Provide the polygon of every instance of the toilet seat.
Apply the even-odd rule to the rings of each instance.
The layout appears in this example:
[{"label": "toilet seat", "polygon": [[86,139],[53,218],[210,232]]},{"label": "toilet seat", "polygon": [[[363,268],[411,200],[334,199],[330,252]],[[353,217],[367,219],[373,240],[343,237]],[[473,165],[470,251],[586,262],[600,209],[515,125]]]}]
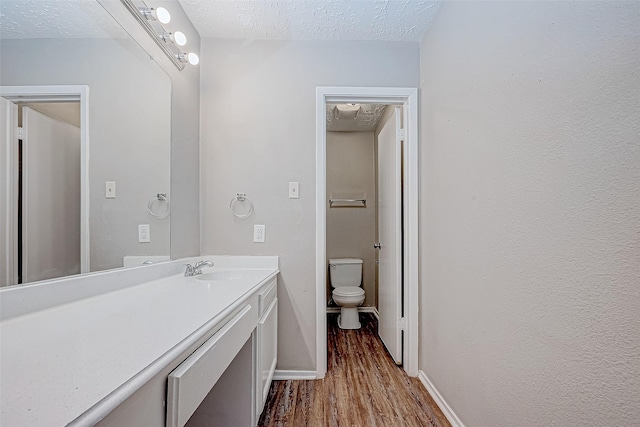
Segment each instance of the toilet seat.
[{"label": "toilet seat", "polygon": [[333,295],[338,296],[348,297],[361,296],[365,294],[365,290],[360,287],[350,286],[341,286],[343,287],[335,288],[333,291]]}]

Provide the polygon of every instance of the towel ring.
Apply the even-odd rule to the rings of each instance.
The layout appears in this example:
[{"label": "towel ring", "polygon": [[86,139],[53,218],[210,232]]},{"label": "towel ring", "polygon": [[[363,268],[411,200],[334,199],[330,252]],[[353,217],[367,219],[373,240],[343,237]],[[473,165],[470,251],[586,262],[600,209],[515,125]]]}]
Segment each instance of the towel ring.
[{"label": "towel ring", "polygon": [[[150,214],[154,217],[158,219],[164,219],[169,215],[170,211],[170,204],[168,199],[165,193],[158,193],[156,196],[150,199],[147,206]],[[159,205],[164,202],[165,205],[163,210]]]},{"label": "towel ring", "polygon": [[[235,217],[242,219],[248,218],[253,212],[254,208],[252,202],[247,198],[245,193],[237,193],[235,197],[231,199],[229,207]],[[238,213],[236,210],[236,206],[238,202],[248,202],[249,206],[247,212],[243,213]]]}]

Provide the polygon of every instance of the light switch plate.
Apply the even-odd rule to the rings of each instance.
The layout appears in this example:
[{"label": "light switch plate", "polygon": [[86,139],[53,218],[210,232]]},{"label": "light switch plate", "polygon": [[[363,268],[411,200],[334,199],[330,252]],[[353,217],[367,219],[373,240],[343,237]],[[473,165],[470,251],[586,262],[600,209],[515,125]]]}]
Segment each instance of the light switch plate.
[{"label": "light switch plate", "polygon": [[289,198],[291,199],[295,199],[299,198],[299,182],[289,182]]},{"label": "light switch plate", "polygon": [[139,224],[138,227],[138,241],[141,243],[146,243],[150,242],[150,228],[149,224]]},{"label": "light switch plate", "polygon": [[253,242],[265,242],[265,240],[266,226],[264,225],[255,224],[254,227],[254,235]]},{"label": "light switch plate", "polygon": [[105,198],[109,199],[110,198],[116,198],[116,182],[114,181],[107,181],[105,184]]}]

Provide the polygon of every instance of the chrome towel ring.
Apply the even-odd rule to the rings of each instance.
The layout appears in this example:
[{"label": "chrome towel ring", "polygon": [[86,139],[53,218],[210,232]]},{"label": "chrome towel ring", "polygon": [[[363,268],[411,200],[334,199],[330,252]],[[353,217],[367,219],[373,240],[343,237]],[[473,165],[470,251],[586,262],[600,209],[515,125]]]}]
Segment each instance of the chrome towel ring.
[{"label": "chrome towel ring", "polygon": [[[158,193],[155,197],[151,198],[148,203],[148,210],[150,214],[154,217],[158,219],[163,219],[167,217],[170,212],[170,204],[168,199],[166,193]],[[164,205],[164,208],[161,206]]]},{"label": "chrome towel ring", "polygon": [[[242,219],[246,219],[246,218],[250,217],[254,209],[253,204],[246,195],[245,193],[237,193],[235,197],[231,199],[229,207],[235,217]],[[246,212],[242,213],[237,211],[239,204],[248,204],[248,208],[247,208]]]}]

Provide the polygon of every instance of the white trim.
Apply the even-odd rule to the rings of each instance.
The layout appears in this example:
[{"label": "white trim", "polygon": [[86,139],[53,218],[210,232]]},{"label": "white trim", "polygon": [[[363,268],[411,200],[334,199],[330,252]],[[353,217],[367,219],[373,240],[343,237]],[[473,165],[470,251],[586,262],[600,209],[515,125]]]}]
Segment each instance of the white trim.
[{"label": "white trim", "polygon": [[[378,311],[376,307],[358,307],[358,312],[361,313],[373,313],[377,320],[378,318],[379,320],[379,315]],[[332,313],[330,314],[340,313],[341,310],[340,307],[327,307],[326,309],[326,313]]]},{"label": "white trim", "polygon": [[377,320],[378,318],[379,320],[379,313],[376,307],[359,307],[358,310],[358,312],[370,313],[373,313]]},{"label": "white trim", "polygon": [[404,271],[406,283],[404,299],[404,316],[406,320],[404,358],[405,369],[410,376],[418,376],[418,352],[419,336],[418,332],[419,318],[419,278],[418,274],[419,258],[418,254],[419,242],[419,152],[418,113],[418,94],[417,89],[413,89],[405,102],[404,128],[406,133],[405,149],[405,168],[406,180],[404,190],[404,210],[406,218],[404,229],[405,266]]},{"label": "white trim", "polygon": [[81,274],[90,272],[90,231],[89,223],[90,219],[89,204],[89,113],[89,87],[85,85],[53,85],[49,86],[0,86],[0,96],[13,101],[29,101],[33,102],[46,100],[65,99],[80,100],[81,170],[81,223],[80,227],[81,249]]},{"label": "white trim", "polygon": [[431,396],[443,413],[452,426],[453,427],[464,427],[464,425],[460,419],[455,413],[448,403],[444,399],[437,389],[430,380],[424,371],[420,370],[418,376],[418,377]]},{"label": "white trim", "polygon": [[276,381],[289,380],[313,380],[317,379],[316,372],[314,371],[290,370],[281,370],[275,369],[272,380]]},{"label": "white trim", "polygon": [[316,92],[316,374],[318,379],[324,378],[327,370],[327,330],[325,310],[326,286],[326,161],[326,98],[329,92],[327,88],[317,87]]},{"label": "white trim", "polygon": [[316,370],[318,378],[323,378],[327,369],[326,295],[326,124],[326,102],[337,102],[380,103],[391,105],[403,105],[405,109],[405,127],[407,134],[407,149],[405,153],[406,170],[405,201],[406,222],[404,230],[405,252],[405,286],[404,304],[406,324],[403,352],[403,369],[411,376],[416,377],[418,373],[418,212],[419,205],[418,138],[418,92],[416,88],[350,87],[316,87],[316,94]]},{"label": "white trim", "polygon": [[5,268],[4,276],[0,284],[4,286],[17,283],[17,211],[18,211],[16,190],[18,179],[17,180],[18,171],[15,162],[11,160],[18,157],[15,153],[18,137],[17,133],[18,114],[16,105],[7,100],[8,104],[6,115],[3,119],[6,123],[5,131],[2,140],[3,145],[0,150],[3,154],[5,164],[4,189],[4,194],[5,198],[4,203],[5,210],[4,215],[5,220],[1,225],[5,231],[6,240],[4,244],[5,259],[3,260]]}]

